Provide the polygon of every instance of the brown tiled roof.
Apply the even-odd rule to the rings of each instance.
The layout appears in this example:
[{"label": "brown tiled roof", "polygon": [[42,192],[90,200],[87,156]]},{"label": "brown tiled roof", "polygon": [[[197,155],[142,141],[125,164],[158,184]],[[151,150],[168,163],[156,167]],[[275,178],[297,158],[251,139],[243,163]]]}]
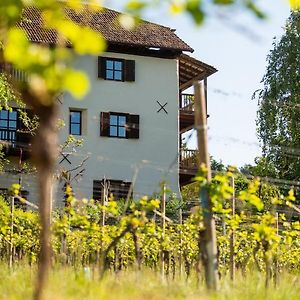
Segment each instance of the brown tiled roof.
[{"label": "brown tiled roof", "polygon": [[[97,12],[92,12],[85,7],[79,12],[70,9],[66,9],[66,16],[80,25],[85,25],[102,34],[109,43],[133,46],[152,47],[172,50],[193,52],[193,49],[178,37],[171,28],[148,22],[142,20],[137,28],[132,31],[129,31],[121,27],[117,21],[121,13],[108,9]],[[22,22],[20,22],[20,27],[24,29],[31,41],[40,43],[53,44],[57,44],[57,33],[53,30],[45,30],[42,25],[42,22],[39,10],[32,7],[30,7],[25,9]]]}]

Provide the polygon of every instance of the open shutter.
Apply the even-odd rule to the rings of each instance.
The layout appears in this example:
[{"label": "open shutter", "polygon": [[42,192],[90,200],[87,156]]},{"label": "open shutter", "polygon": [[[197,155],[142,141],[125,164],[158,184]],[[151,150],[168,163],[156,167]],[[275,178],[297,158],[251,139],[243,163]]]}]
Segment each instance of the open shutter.
[{"label": "open shutter", "polygon": [[135,81],[135,61],[133,60],[125,60],[124,63],[124,81],[128,81],[131,82]]},{"label": "open shutter", "polygon": [[102,57],[98,57],[98,78],[101,78],[106,79],[106,58]]},{"label": "open shutter", "polygon": [[127,125],[128,129],[127,134],[127,138],[138,139],[139,139],[139,115],[128,115],[127,121],[128,119]]},{"label": "open shutter", "polygon": [[100,136],[109,136],[109,124],[110,114],[107,112],[101,112],[100,117]]},{"label": "open shutter", "polygon": [[93,183],[93,199],[96,200],[101,200],[102,198],[102,188],[103,190],[102,182],[104,181],[94,180]]},{"label": "open shutter", "polygon": [[[17,138],[18,142],[26,144],[30,143],[31,139],[31,134],[28,127],[26,127],[22,120],[21,121],[20,117],[18,112],[17,128],[18,132],[17,133]],[[29,109],[26,109],[25,112],[27,113],[27,117],[32,120],[34,116],[33,110]]]}]

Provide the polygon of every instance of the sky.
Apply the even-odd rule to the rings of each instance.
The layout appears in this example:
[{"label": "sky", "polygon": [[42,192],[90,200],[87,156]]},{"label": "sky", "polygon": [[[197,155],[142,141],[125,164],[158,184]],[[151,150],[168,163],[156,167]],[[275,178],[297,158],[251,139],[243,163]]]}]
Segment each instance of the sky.
[{"label": "sky", "polygon": [[[220,160],[227,165],[241,166],[248,163],[253,164],[255,157],[261,155],[259,143],[256,133],[256,123],[257,101],[251,99],[253,92],[262,87],[261,80],[266,69],[266,58],[272,46],[273,38],[282,36],[283,26],[290,13],[287,0],[264,0],[257,2],[267,15],[267,19],[259,20],[249,12],[241,9],[219,9],[209,10],[205,23],[200,27],[195,26],[189,16],[183,15],[171,16],[162,9],[148,10],[142,18],[176,29],[176,33],[195,50],[192,56],[217,68],[218,72],[208,78],[208,111],[209,117],[208,122],[209,152],[215,159]],[[105,5],[114,9],[120,10],[124,1],[112,0],[106,2]],[[194,133],[188,144],[190,148],[196,148],[196,137]]]}]

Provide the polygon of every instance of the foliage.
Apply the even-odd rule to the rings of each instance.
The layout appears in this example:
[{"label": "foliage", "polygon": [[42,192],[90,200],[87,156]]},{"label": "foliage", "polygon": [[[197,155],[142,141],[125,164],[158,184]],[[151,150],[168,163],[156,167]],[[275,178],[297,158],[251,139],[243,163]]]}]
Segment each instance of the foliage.
[{"label": "foliage", "polygon": [[[66,193],[68,205],[62,210],[57,210],[52,217],[52,234],[54,258],[57,263],[76,267],[99,266],[103,270],[111,269],[116,271],[123,270],[128,270],[134,267],[156,269],[161,265],[161,252],[165,263],[165,273],[174,276],[183,269],[185,275],[188,279],[193,274],[199,258],[199,234],[204,228],[202,211],[199,207],[190,212],[188,217],[184,219],[182,225],[177,223],[176,216],[172,223],[168,222],[163,233],[159,219],[154,218],[153,210],[159,210],[159,200],[145,197],[139,200],[131,200],[126,215],[118,207],[118,203],[111,198],[105,205],[88,199],[79,200],[74,197],[71,187],[67,187]],[[217,174],[209,184],[205,178],[205,169],[196,178],[200,188],[208,189],[213,205],[213,209],[217,225],[217,234],[219,258],[219,269],[222,274],[227,274],[230,261],[230,250],[229,239],[234,230],[236,238],[235,247],[236,266],[244,273],[254,265],[261,273],[276,267],[276,271],[287,270],[293,272],[300,269],[299,257],[300,229],[299,221],[290,220],[285,212],[292,208],[295,201],[295,196],[292,190],[285,197],[276,192],[269,195],[269,209],[263,201],[259,192],[261,185],[259,180],[247,181],[242,189],[236,192],[236,212],[232,214],[232,190],[230,178],[234,175],[230,172]],[[38,238],[40,229],[37,213],[14,209],[14,227],[13,238],[11,234],[11,215],[10,204],[1,199],[0,206],[0,251],[3,259],[8,258],[7,246],[13,242],[14,254],[14,261],[27,261],[31,264],[36,261],[39,248]],[[14,185],[11,190],[11,195],[18,195],[19,185]],[[281,206],[281,213],[277,215],[276,206]],[[105,212],[105,223],[100,222]]]},{"label": "foliage", "polygon": [[265,177],[278,178],[278,171],[276,167],[272,161],[271,161],[266,157],[256,157],[254,161],[256,165],[253,165],[247,164],[240,168],[241,173],[245,175],[248,175],[256,177]]},{"label": "foliage", "polygon": [[267,58],[268,62],[267,69],[262,81],[264,85],[263,89],[258,91],[255,95],[259,101],[259,108],[257,120],[257,129],[259,137],[262,143],[265,160],[269,164],[273,165],[273,172],[281,178],[298,180],[300,176],[299,143],[300,135],[299,124],[300,112],[299,108],[300,104],[300,50],[299,46],[300,42],[300,10],[295,10],[291,14],[286,24],[284,34],[278,42],[276,39],[273,43],[273,48]]}]

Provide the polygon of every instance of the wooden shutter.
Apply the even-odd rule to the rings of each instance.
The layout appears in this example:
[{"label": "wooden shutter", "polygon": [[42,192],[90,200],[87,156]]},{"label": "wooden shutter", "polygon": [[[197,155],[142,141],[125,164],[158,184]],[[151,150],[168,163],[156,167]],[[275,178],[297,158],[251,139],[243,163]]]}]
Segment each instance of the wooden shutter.
[{"label": "wooden shutter", "polygon": [[124,63],[124,81],[128,81],[131,82],[135,81],[135,61],[133,60],[125,60]]},{"label": "wooden shutter", "polygon": [[100,117],[100,136],[109,136],[109,128],[110,120],[110,116],[109,112],[101,112]]},{"label": "wooden shutter", "polygon": [[[17,136],[17,141],[25,144],[29,144],[31,140],[32,135],[30,134],[28,126],[27,128],[21,119],[20,120],[20,115],[18,112],[17,123],[17,131],[18,129]],[[27,117],[32,120],[34,116],[33,110],[29,109],[26,109],[25,112],[27,113]]]},{"label": "wooden shutter", "polygon": [[138,139],[139,139],[139,115],[128,115],[127,120],[127,138]]},{"label": "wooden shutter", "polygon": [[106,79],[106,58],[104,57],[98,57],[98,78],[101,78]]},{"label": "wooden shutter", "polygon": [[101,200],[102,198],[102,191],[103,187],[102,185],[103,181],[95,180],[93,182],[93,199],[96,200]]}]

